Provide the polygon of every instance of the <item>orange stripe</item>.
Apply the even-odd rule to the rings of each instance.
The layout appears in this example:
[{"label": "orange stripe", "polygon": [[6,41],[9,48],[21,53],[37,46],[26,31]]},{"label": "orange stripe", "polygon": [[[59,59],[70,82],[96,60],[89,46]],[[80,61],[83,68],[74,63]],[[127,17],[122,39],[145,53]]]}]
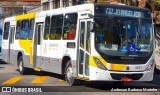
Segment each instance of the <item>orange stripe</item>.
[{"label": "orange stripe", "polygon": [[114,70],[114,64],[111,64],[110,66],[110,70]]},{"label": "orange stripe", "polygon": [[30,64],[33,64],[33,59],[32,56],[33,58],[32,53],[32,47],[30,47]]}]

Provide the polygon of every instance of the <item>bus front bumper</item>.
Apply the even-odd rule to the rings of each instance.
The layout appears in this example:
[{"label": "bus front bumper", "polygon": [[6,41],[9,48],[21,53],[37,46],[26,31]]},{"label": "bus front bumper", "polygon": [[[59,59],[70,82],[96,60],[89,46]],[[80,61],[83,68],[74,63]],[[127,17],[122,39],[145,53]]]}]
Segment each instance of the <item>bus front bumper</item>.
[{"label": "bus front bumper", "polygon": [[120,71],[122,72],[112,71],[108,71],[102,70],[98,68],[92,67],[90,67],[90,80],[93,81],[122,81],[122,78],[126,78],[124,77],[132,79],[134,81],[152,81],[153,79],[153,72],[154,70],[147,71],[135,72],[130,72],[132,71],[128,72],[126,72]]}]

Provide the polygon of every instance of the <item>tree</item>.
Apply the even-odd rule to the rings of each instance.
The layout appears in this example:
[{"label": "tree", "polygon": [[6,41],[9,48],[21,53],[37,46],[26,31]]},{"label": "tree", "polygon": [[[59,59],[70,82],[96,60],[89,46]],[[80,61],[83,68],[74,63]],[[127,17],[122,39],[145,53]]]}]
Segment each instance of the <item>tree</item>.
[{"label": "tree", "polygon": [[160,11],[160,0],[155,0],[154,2],[156,10],[159,11]]}]

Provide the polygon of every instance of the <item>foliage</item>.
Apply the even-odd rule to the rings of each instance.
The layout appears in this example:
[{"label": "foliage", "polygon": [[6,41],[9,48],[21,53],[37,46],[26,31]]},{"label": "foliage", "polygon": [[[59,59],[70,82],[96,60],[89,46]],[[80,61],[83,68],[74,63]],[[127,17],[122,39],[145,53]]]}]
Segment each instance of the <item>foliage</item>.
[{"label": "foliage", "polygon": [[155,0],[154,2],[156,10],[159,11],[160,11],[160,0]]}]

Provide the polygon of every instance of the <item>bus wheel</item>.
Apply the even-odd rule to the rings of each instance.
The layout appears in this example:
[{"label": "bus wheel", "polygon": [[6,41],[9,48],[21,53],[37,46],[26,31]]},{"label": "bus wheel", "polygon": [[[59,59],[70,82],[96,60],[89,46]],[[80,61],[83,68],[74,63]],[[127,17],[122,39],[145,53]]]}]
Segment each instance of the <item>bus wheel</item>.
[{"label": "bus wheel", "polygon": [[73,71],[72,68],[73,70],[70,59],[67,63],[66,67],[65,68],[65,79],[67,83],[71,86],[78,85],[77,80],[76,80],[74,76],[73,78]]},{"label": "bus wheel", "polygon": [[27,74],[28,69],[24,67],[23,61],[23,57],[21,56],[20,55],[18,62],[18,69],[20,74],[23,75]]}]

